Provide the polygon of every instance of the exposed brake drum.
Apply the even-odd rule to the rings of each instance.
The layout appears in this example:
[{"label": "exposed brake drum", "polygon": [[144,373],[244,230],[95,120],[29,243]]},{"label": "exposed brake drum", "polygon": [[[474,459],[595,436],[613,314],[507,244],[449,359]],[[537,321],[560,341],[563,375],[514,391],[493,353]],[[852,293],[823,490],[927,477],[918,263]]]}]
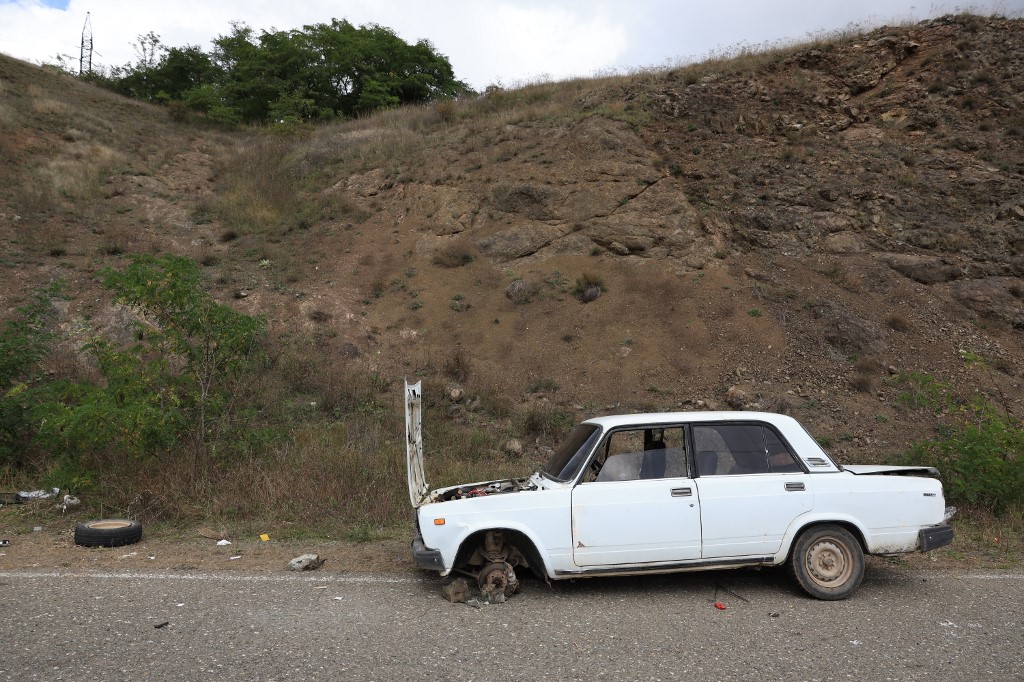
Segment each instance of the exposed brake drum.
[{"label": "exposed brake drum", "polygon": [[501,592],[506,597],[510,596],[518,589],[519,583],[512,566],[505,562],[486,564],[478,573],[478,586],[482,592],[493,595]]}]

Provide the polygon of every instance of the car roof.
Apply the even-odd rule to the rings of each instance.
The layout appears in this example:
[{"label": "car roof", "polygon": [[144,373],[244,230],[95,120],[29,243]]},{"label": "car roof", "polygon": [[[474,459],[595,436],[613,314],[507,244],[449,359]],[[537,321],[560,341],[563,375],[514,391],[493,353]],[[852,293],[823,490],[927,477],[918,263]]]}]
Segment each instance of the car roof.
[{"label": "car roof", "polygon": [[679,423],[756,421],[769,423],[781,428],[797,428],[803,430],[795,419],[789,416],[775,413],[744,411],[695,411],[691,412],[678,412],[644,413],[604,416],[587,419],[584,423],[597,425],[605,429],[634,425],[654,425]]}]

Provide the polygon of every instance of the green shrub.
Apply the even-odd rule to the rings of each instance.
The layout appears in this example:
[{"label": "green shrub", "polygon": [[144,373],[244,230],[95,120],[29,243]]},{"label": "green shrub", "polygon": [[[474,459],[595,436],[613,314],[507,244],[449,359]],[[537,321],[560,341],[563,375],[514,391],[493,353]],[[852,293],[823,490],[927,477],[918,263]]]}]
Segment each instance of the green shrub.
[{"label": "green shrub", "polygon": [[[115,301],[141,312],[133,345],[117,345],[99,337],[82,349],[93,357],[103,381],[91,382],[49,377],[6,393],[5,400],[14,398],[33,427],[22,436],[50,453],[58,453],[72,466],[80,456],[115,453],[143,458],[181,448],[183,436],[210,457],[217,451],[216,442],[234,442],[237,434],[244,441],[248,431],[238,418],[242,412],[235,401],[241,379],[259,352],[265,323],[259,318],[250,317],[215,302],[202,286],[202,272],[195,262],[177,256],[137,256],[123,270],[102,272],[104,286],[113,291]],[[39,358],[39,350],[24,351],[19,356]]]},{"label": "green shrub", "polygon": [[950,410],[955,405],[950,393],[950,385],[946,382],[941,381],[926,373],[916,371],[897,374],[891,379],[892,383],[902,388],[896,399],[899,404],[909,407],[930,409],[937,413]]},{"label": "green shrub", "polygon": [[938,436],[913,445],[909,451],[899,459],[900,463],[933,466],[938,468],[945,490],[947,501],[981,507],[997,514],[1024,504],[1024,422],[1000,413],[988,403],[980,403],[972,406],[962,423],[941,429]]}]

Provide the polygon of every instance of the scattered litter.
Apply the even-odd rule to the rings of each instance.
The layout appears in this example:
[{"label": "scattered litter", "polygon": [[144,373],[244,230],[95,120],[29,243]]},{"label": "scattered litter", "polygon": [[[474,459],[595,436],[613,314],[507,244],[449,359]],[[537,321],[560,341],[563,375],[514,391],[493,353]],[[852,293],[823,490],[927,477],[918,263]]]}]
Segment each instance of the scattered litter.
[{"label": "scattered litter", "polygon": [[726,610],[726,605],[720,601],[716,601],[713,606],[717,609],[722,610]]},{"label": "scattered litter", "polygon": [[862,643],[858,640],[850,640],[850,644],[856,646],[860,645]]},{"label": "scattered litter", "polygon": [[955,623],[951,621],[941,621],[939,622],[940,626],[947,627],[958,628],[959,626]]},{"label": "scattered litter", "polygon": [[450,603],[462,603],[466,602],[466,597],[468,590],[468,584],[466,580],[460,577],[447,584],[442,585],[442,594]]},{"label": "scattered litter", "polygon": [[137,552],[131,552],[122,556],[119,558],[123,559],[138,555],[137,554]]},{"label": "scattered litter", "polygon": [[217,541],[216,545],[219,546],[225,546],[233,544],[229,541],[225,539],[220,539],[222,540]]},{"label": "scattered litter", "polygon": [[338,601],[343,601],[343,597],[339,596],[337,596],[333,598],[333,600]]},{"label": "scattered litter", "polygon": [[229,560],[237,560],[243,557],[241,556],[243,555],[235,555],[229,557]]},{"label": "scattered litter", "polygon": [[483,605],[481,601],[475,598],[473,598],[466,600],[466,604],[471,607],[479,609]]},{"label": "scattered litter", "polygon": [[326,590],[328,586],[324,585],[318,585],[316,586],[312,586],[313,590],[314,589]]},{"label": "scattered litter", "polygon": [[772,618],[776,618],[780,617],[780,614],[777,612],[770,612],[769,615]]},{"label": "scattered litter", "polygon": [[185,603],[177,603],[176,606],[179,607],[184,607],[185,605]]},{"label": "scattered litter", "polygon": [[0,547],[5,547],[10,546],[10,541],[5,539],[6,540],[0,540]]},{"label": "scattered litter", "polygon": [[43,529],[43,527],[41,526],[34,526],[33,528],[33,532],[41,532]]},{"label": "scattered litter", "polygon": [[155,629],[161,629],[169,625],[169,621],[166,621],[155,625],[154,626]]},{"label": "scattered litter", "polygon": [[69,507],[77,506],[81,504],[79,498],[68,494],[63,496],[62,502],[56,503],[55,508],[60,510],[62,514],[66,512]]},{"label": "scattered litter", "polygon": [[304,554],[289,561],[289,568],[294,571],[315,570],[319,568],[325,561],[315,554]]},{"label": "scattered litter", "polygon": [[148,558],[150,560],[155,560],[155,555],[149,555]]},{"label": "scattered litter", "polygon": [[270,536],[267,534],[259,534],[259,539],[264,542],[268,542],[270,540]]},{"label": "scattered litter", "polygon": [[735,592],[721,584],[716,584],[716,599],[717,597],[717,590],[720,589],[724,591],[746,603],[751,603],[750,600]]},{"label": "scattered litter", "polygon": [[20,491],[18,494],[22,501],[37,499],[45,499],[58,494],[60,489],[58,488],[53,488],[49,490]]}]

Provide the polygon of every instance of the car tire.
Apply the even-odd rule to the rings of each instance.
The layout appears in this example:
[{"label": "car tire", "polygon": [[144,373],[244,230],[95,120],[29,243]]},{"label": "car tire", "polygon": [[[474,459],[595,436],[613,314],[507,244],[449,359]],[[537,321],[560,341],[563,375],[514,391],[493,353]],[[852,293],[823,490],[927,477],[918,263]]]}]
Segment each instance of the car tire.
[{"label": "car tire", "polygon": [[74,530],[74,538],[75,544],[86,547],[116,547],[135,543],[141,540],[142,534],[142,525],[139,521],[124,519],[100,519],[77,523]]},{"label": "car tire", "polygon": [[802,589],[811,596],[825,600],[840,600],[849,597],[859,586],[863,580],[865,560],[862,548],[858,540],[848,530],[836,525],[827,524],[811,527],[800,534],[791,553],[789,563],[790,573]]}]

